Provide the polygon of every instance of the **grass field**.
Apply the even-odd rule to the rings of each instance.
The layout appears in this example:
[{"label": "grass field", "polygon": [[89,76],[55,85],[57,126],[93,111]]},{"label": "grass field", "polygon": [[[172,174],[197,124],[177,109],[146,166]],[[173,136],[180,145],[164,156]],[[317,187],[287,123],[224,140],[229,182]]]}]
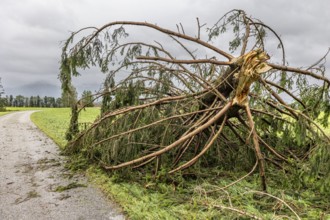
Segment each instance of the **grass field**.
[{"label": "grass field", "polygon": [[[62,148],[64,147],[67,142],[64,137],[68,127],[71,114],[71,108],[49,108],[32,114],[31,119],[36,125],[52,139]],[[93,122],[100,111],[99,108],[87,108],[81,112],[78,123],[82,123]]]},{"label": "grass field", "polygon": [[38,110],[45,109],[47,108],[43,108],[27,107],[6,107],[6,111],[2,112],[0,112],[0,116],[4,115],[17,111],[35,110]]},{"label": "grass field", "polygon": [[[330,126],[327,126],[329,127],[325,128],[323,127],[326,134],[330,135]],[[319,114],[319,119],[323,117],[324,116],[324,112],[321,112],[320,116]],[[329,120],[329,125],[330,125],[330,117],[329,119],[328,122]]]},{"label": "grass field", "polygon": [[[120,204],[130,219],[297,219],[297,214],[303,219],[330,219],[330,209],[328,200],[317,192],[306,189],[298,191],[292,183],[285,175],[278,179],[279,186],[274,182],[270,182],[268,192],[272,195],[265,195],[255,190],[259,188],[259,181],[257,172],[229,188],[222,188],[246,174],[221,170],[221,168],[212,170],[200,170],[202,178],[183,177],[179,175],[172,176],[165,182],[149,174],[138,174],[140,178],[138,182],[131,178],[124,179],[115,172],[110,174],[103,171],[96,165],[88,165],[87,172],[90,180],[103,190],[109,196]],[[70,109],[66,108],[58,109],[45,109],[32,115],[33,122],[62,148],[67,144],[64,137],[70,118]],[[96,118],[99,112],[99,108],[89,108],[79,117],[79,122],[91,122]],[[76,164],[80,162],[84,165],[84,158],[74,158]],[[269,175],[275,175],[269,170]]]}]

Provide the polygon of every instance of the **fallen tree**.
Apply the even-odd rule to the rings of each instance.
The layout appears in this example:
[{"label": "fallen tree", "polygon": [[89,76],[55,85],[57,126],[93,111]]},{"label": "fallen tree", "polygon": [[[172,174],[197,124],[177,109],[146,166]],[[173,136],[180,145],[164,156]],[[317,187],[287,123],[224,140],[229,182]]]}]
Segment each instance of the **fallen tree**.
[{"label": "fallen tree", "polygon": [[[66,149],[66,153],[82,152],[88,159],[99,162],[107,171],[128,167],[141,170],[157,171],[163,169],[170,173],[185,169],[197,163],[201,166],[221,166],[225,169],[253,167],[253,163],[258,165],[262,187],[266,191],[266,164],[273,165],[285,170],[289,167],[297,168],[309,180],[319,179],[325,186],[330,183],[329,152],[330,140],[321,126],[328,127],[330,108],[329,79],[326,75],[324,63],[327,54],[315,63],[306,68],[294,68],[287,65],[283,43],[277,33],[267,25],[246,15],[243,10],[232,10],[224,15],[212,28],[206,28],[197,20],[197,30],[195,35],[188,35],[181,24],[177,26],[177,31],[169,30],[147,22],[119,21],[109,23],[99,28],[91,27],[85,28],[73,33],[63,46],[60,77],[63,91],[70,90],[72,76],[79,76],[78,70],[98,66],[103,73],[107,74],[102,91],[94,96],[103,100],[100,117],[88,128],[77,134],[77,119],[78,109],[73,108],[73,118],[68,134],[70,141]],[[280,64],[271,62],[272,58],[266,52],[277,49],[268,47],[265,40],[269,36],[278,41],[278,48],[281,53]],[[130,28],[144,32],[148,31],[148,38],[131,36],[125,31]],[[217,47],[230,35],[229,52]],[[153,33],[160,41],[152,38]],[[300,163],[309,164],[302,168]]]}]

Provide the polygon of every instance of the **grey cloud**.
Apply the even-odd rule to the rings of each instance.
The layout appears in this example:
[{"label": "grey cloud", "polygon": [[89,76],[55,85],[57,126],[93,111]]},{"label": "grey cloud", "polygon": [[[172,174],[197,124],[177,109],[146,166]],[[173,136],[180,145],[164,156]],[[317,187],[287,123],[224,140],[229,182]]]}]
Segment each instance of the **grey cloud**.
[{"label": "grey cloud", "polygon": [[[226,0],[222,1],[214,0],[171,0],[165,1],[143,0],[138,1],[122,0],[68,0],[0,0],[0,25],[1,29],[0,40],[0,75],[4,87],[13,87],[40,81],[58,86],[59,82],[57,76],[59,69],[59,62],[61,51],[60,42],[69,37],[70,31],[74,31],[87,26],[94,26],[98,27],[108,22],[120,20],[146,21],[157,24],[166,28],[176,30],[176,24],[183,23],[186,32],[194,36],[197,32],[196,17],[200,19],[201,23],[207,23],[209,27],[215,22],[226,12],[232,9],[242,9],[253,16],[260,19],[275,30],[282,37],[290,65],[306,66],[323,56],[330,44],[330,15],[328,11],[328,0],[311,1],[307,0],[283,0],[271,1],[249,0]],[[79,92],[83,88],[88,88],[96,91],[105,76],[94,71],[86,71],[83,77],[74,80]],[[280,62],[280,54],[271,48],[276,47],[275,40],[269,40],[268,45],[275,61]],[[133,35],[137,34],[137,38],[148,37],[146,33],[133,29],[129,32]],[[227,43],[223,44],[224,40],[214,43],[218,46],[228,48]],[[175,44],[167,45],[170,50],[175,50]],[[164,44],[169,41],[164,39]],[[206,51],[198,51],[202,54]]]}]

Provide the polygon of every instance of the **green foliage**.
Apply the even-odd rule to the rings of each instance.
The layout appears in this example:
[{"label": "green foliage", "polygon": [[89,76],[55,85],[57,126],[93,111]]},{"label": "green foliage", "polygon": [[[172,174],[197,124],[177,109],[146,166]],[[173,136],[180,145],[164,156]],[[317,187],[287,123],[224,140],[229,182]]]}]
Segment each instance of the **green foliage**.
[{"label": "green foliage", "polygon": [[72,85],[68,85],[67,88],[67,90],[63,90],[61,96],[62,103],[62,107],[71,107],[71,106],[76,104],[77,100],[77,92],[74,86]]},{"label": "green foliage", "polygon": [[3,87],[1,83],[1,77],[0,80],[0,112],[2,112],[6,111],[6,107],[5,109],[6,103],[6,99],[3,97],[2,97],[4,93],[4,91]]},{"label": "green foliage", "polygon": [[43,97],[43,98],[38,95],[39,96],[34,96],[26,97],[22,95],[17,95],[19,96],[13,97],[11,94],[8,98],[7,96],[7,106],[10,107],[31,107],[35,108],[42,107],[62,107],[62,102],[61,98],[59,98],[55,99],[54,97],[46,96]]},{"label": "green foliage", "polygon": [[92,91],[86,90],[84,90],[82,94],[81,101],[82,106],[89,107],[94,107],[94,104]]},{"label": "green foliage", "polygon": [[71,108],[71,114],[70,125],[68,131],[66,133],[66,140],[70,141],[71,140],[73,139],[73,135],[74,136],[79,132],[78,119],[78,107],[75,103]]},{"label": "green foliage", "polygon": [[[234,9],[225,14],[219,21],[214,24],[212,28],[207,28],[208,36],[208,40],[212,42],[214,40],[222,35],[225,35],[226,33],[231,31],[233,33],[232,38],[229,42],[229,51],[234,52],[241,48],[246,37],[245,27],[252,20],[246,17],[245,11]],[[264,26],[258,24],[254,24],[254,28],[250,28],[250,38],[254,38],[256,43],[254,46],[257,48],[264,48],[264,40],[266,37],[266,31]]]}]

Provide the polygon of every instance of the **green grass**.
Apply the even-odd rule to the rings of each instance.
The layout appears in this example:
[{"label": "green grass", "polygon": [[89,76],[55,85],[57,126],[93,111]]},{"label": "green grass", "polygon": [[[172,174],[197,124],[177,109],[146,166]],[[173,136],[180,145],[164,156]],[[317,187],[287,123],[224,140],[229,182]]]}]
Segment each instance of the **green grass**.
[{"label": "green grass", "polygon": [[6,115],[7,114],[11,112],[0,112],[0,116]]},{"label": "green grass", "polygon": [[[65,139],[65,134],[68,127],[71,114],[71,108],[49,108],[47,109],[43,109],[42,111],[36,112],[32,114],[31,119],[39,128],[41,130],[45,133],[57,144],[62,148],[66,145],[67,141]],[[93,122],[100,111],[99,108],[87,108],[81,112],[79,119],[79,123]]]},{"label": "green grass", "polygon": [[79,183],[75,182],[71,182],[73,183],[70,183],[64,186],[60,186],[56,187],[57,188],[53,191],[57,192],[61,192],[75,188],[82,187],[88,187],[84,184]]},{"label": "green grass", "polygon": [[[325,128],[324,126],[320,125],[324,130],[327,135],[330,135],[330,117],[328,121],[329,121],[329,126]],[[322,113],[318,116],[318,119],[320,119],[324,117],[324,112],[320,112]]]},{"label": "green grass", "polygon": [[16,111],[20,111],[35,110],[40,110],[44,109],[43,110],[47,108],[28,107],[6,107],[6,111],[2,112],[0,112],[0,116],[5,115]]},{"label": "green grass", "polygon": [[0,112],[0,116],[8,114],[13,112],[20,111],[34,110],[38,110],[42,108],[38,108],[22,107],[6,107],[6,110],[2,112]]},{"label": "green grass", "polygon": [[92,166],[87,171],[89,176],[93,182],[101,188],[104,192],[121,205],[129,217],[129,219],[135,220],[144,219],[213,219],[219,219],[223,214],[215,209],[209,208],[206,206],[202,208],[194,204],[194,200],[201,195],[192,195],[189,191],[193,192],[192,188],[188,190],[180,187],[176,187],[172,184],[149,182],[141,186],[141,183],[126,181],[118,179],[116,175],[109,176],[99,168]]},{"label": "green grass", "polygon": [[[120,204],[127,215],[129,219],[233,219],[250,219],[256,217],[263,219],[296,219],[295,213],[291,211],[287,204],[303,219],[330,219],[330,207],[328,199],[317,191],[313,191],[307,188],[303,189],[298,189],[293,181],[285,174],[277,171],[273,172],[268,166],[269,186],[268,192],[278,198],[262,195],[254,191],[259,188],[259,177],[258,172],[251,176],[226,189],[218,189],[246,174],[232,171],[226,171],[219,168],[199,170],[202,177],[196,178],[178,175],[168,176],[161,172],[157,177],[147,173],[143,174],[136,172],[131,176],[123,178],[122,174],[114,172],[110,173],[101,169],[96,165],[90,165],[87,169],[87,173],[91,181],[99,187],[110,197]],[[32,119],[38,127],[42,130],[63,148],[66,143],[64,136],[70,120],[70,108],[61,109],[46,109],[33,114]],[[99,113],[99,108],[90,108],[82,112],[78,122],[92,122]],[[72,159],[73,163],[69,166],[74,168],[81,167],[86,167],[86,159],[79,155]],[[196,171],[192,169],[192,173]]]},{"label": "green grass", "polygon": [[62,148],[64,147],[67,142],[64,138],[67,130],[68,124],[68,119],[70,116],[70,108],[61,108],[57,109],[53,108],[55,109],[46,109],[32,114],[31,119],[39,128],[41,130],[45,133],[57,144]]},{"label": "green grass", "polygon": [[[115,174],[111,176],[110,175],[94,165],[88,169],[88,175],[94,183],[100,187],[105,193],[120,204],[132,220],[147,219],[240,219],[251,219],[255,217],[262,219],[295,219],[295,212],[303,219],[326,219],[330,218],[329,207],[327,203],[327,198],[322,197],[317,193],[306,190],[300,192],[290,189],[277,189],[269,187],[267,192],[279,199],[264,195],[254,189],[258,189],[259,182],[257,173],[231,187],[221,190],[219,188],[227,185],[245,174],[228,174],[228,176],[220,176],[215,173],[215,170],[204,170],[204,173],[210,173],[209,177],[197,179],[183,178],[177,177],[173,182],[167,183],[161,181],[157,181],[157,178],[147,178],[141,181],[124,180]],[[318,205],[323,204],[322,210]],[[280,202],[285,200],[286,204]],[[294,211],[290,211],[291,207]]]},{"label": "green grass", "polygon": [[8,112],[15,111],[20,111],[35,110],[40,110],[49,109],[49,108],[33,107],[6,107],[6,111],[10,111]]}]

